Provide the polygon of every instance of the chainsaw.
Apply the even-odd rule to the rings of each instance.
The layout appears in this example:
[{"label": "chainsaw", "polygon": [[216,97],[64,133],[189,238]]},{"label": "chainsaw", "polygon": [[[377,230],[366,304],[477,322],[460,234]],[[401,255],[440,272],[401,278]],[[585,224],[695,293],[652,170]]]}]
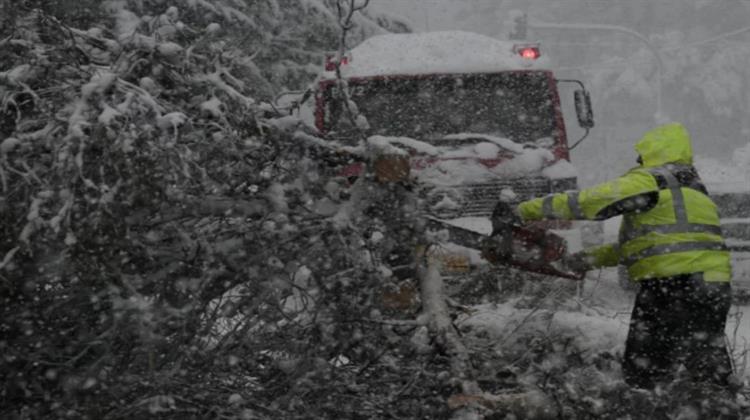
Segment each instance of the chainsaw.
[{"label": "chainsaw", "polygon": [[483,258],[493,264],[507,266],[530,272],[578,280],[584,279],[585,272],[571,268],[565,263],[568,252],[565,239],[549,231],[537,227],[520,225],[492,218],[493,230],[490,236],[472,230],[457,226],[448,221],[426,216],[426,229],[434,231],[444,230],[448,232],[449,241],[468,248],[481,250]]}]

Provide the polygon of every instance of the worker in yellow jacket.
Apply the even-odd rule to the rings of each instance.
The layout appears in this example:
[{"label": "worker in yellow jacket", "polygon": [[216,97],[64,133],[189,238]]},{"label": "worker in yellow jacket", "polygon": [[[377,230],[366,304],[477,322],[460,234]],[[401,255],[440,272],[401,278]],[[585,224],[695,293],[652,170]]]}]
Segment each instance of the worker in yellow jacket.
[{"label": "worker in yellow jacket", "polygon": [[731,302],[730,278],[731,274],[730,257],[723,239],[717,210],[692,163],[692,152],[689,133],[681,124],[672,123],[649,130],[636,145],[639,165],[618,178],[583,190],[554,194],[520,203],[516,208],[511,207],[508,216],[520,224],[543,219],[601,220],[619,215],[623,216],[618,243],[587,249],[568,258],[567,263],[585,270],[598,267],[624,265],[631,279],[640,285],[632,313],[623,362],[623,372],[626,381],[633,386],[652,389],[657,383],[671,380],[678,366],[682,363],[694,379],[726,386],[732,370],[724,333],[726,318]]}]

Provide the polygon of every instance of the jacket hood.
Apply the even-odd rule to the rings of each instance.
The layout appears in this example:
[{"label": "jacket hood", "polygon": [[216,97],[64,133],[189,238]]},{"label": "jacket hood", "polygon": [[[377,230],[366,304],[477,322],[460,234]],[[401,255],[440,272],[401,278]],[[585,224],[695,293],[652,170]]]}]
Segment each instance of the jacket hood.
[{"label": "jacket hood", "polygon": [[687,130],[682,124],[676,123],[671,123],[657,127],[646,132],[640,141],[635,145],[635,149],[641,158],[643,167],[654,167],[663,165],[669,163],[692,164],[692,150],[690,136]]}]

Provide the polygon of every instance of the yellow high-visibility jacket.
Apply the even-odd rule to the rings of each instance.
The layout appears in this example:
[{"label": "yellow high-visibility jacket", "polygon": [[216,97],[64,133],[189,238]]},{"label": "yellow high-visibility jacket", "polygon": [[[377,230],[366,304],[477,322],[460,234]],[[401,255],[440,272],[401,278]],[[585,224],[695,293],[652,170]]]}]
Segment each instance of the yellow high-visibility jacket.
[{"label": "yellow high-visibility jacket", "polygon": [[584,251],[596,267],[624,264],[632,281],[669,277],[685,274],[702,273],[705,282],[728,282],[731,276],[730,257],[722,236],[717,208],[709,196],[692,164],[692,152],[689,133],[681,124],[671,123],[648,131],[635,147],[641,159],[641,166],[632,169],[619,178],[582,190],[550,195],[520,203],[517,210],[523,221],[547,219],[600,220],[623,214],[618,243],[590,248]]}]

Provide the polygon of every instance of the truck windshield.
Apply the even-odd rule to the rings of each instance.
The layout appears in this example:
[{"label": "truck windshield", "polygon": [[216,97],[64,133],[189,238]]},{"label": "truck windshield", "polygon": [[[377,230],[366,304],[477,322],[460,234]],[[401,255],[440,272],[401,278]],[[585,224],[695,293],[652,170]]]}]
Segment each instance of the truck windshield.
[{"label": "truck windshield", "polygon": [[[552,94],[549,76],[544,72],[521,71],[515,72],[413,76],[378,77],[349,80],[348,87],[350,97],[361,115],[367,119],[367,135],[405,136],[429,141],[458,133],[478,133],[507,138],[519,143],[533,142],[542,138],[556,138],[555,102]],[[323,91],[324,118],[323,127],[332,137],[347,137],[352,134],[352,118],[343,105],[336,84],[332,83]]]}]

